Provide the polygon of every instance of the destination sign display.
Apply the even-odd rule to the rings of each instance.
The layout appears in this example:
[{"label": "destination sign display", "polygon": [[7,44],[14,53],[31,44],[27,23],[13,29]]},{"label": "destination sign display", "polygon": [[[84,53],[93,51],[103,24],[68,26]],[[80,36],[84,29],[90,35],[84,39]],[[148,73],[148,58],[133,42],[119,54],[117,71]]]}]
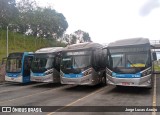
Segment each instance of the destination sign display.
[{"label": "destination sign display", "polygon": [[66,55],[69,55],[67,56],[72,55],[90,55],[91,53],[91,51],[77,51],[75,52],[66,52]]},{"label": "destination sign display", "polygon": [[125,48],[114,48],[112,49],[111,47],[110,51],[111,53],[124,52],[137,52],[148,51],[150,49],[147,47],[127,47]]},{"label": "destination sign display", "polygon": [[22,58],[23,54],[24,53],[13,53],[9,54],[8,58]]}]

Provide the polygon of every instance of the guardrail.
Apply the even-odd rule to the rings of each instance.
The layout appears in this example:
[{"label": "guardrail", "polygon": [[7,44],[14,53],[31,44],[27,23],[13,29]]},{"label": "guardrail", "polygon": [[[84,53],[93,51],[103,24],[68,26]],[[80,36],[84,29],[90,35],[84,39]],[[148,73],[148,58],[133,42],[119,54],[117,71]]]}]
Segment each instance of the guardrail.
[{"label": "guardrail", "polygon": [[150,40],[150,43],[153,45],[160,44],[160,40]]},{"label": "guardrail", "polygon": [[4,64],[0,66],[0,82],[1,82],[5,81],[5,64]]}]

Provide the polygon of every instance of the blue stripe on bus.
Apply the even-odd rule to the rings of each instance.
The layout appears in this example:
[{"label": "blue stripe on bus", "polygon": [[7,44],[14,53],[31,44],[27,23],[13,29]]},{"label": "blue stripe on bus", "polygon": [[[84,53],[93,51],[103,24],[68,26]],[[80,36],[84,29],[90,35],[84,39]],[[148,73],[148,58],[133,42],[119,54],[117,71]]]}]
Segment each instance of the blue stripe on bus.
[{"label": "blue stripe on bus", "polygon": [[7,73],[5,74],[9,77],[17,77],[22,74],[20,73]]},{"label": "blue stripe on bus", "polygon": [[79,78],[83,77],[83,74],[81,73],[79,74],[64,74],[64,77],[69,78]]},{"label": "blue stripe on bus", "polygon": [[131,74],[120,74],[113,72],[112,75],[113,77],[120,78],[140,78],[141,77],[141,73]]},{"label": "blue stripe on bus", "polygon": [[35,76],[45,76],[45,73],[31,73]]}]

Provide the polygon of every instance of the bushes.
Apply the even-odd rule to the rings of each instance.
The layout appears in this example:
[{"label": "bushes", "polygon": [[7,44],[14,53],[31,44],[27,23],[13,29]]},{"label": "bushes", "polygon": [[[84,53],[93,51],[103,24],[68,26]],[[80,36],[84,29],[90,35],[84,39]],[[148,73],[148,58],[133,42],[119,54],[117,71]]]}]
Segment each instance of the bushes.
[{"label": "bushes", "polygon": [[[36,38],[32,36],[25,36],[21,34],[13,32],[9,32],[8,41],[8,46],[9,50],[8,48],[9,53],[16,52],[22,52],[26,51],[33,52],[37,50],[38,49],[46,47],[50,47],[65,46],[65,44],[55,40],[56,39],[50,39]],[[0,30],[0,63],[2,60],[2,58],[6,57],[6,30]]]}]

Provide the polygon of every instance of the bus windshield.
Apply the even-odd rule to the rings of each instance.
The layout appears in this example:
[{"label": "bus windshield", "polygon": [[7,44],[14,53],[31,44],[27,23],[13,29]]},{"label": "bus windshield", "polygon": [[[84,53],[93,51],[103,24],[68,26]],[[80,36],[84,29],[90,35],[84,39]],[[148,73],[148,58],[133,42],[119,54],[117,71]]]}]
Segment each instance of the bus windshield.
[{"label": "bus windshield", "polygon": [[127,67],[148,67],[148,63],[149,59],[148,58],[148,54],[146,53],[142,53],[136,54],[137,53],[133,54],[128,54],[126,55]]},{"label": "bus windshield", "polygon": [[47,56],[35,56],[32,62],[31,67],[32,72],[45,72],[45,71],[54,67],[54,57],[52,56],[53,57],[48,56],[45,54]]},{"label": "bus windshield", "polygon": [[129,53],[115,53],[111,54],[111,56],[113,60],[113,70],[118,72],[122,70],[128,70],[126,69],[130,70],[129,69],[131,70],[132,68],[132,73],[134,69],[134,72],[137,72],[147,67],[149,67],[150,63],[149,54],[148,52],[137,52],[131,53],[127,52]]},{"label": "bus windshield", "polygon": [[21,60],[21,58],[9,58],[7,59],[6,72],[21,72],[22,65]]},{"label": "bus windshield", "polygon": [[70,55],[68,56],[69,55],[65,56],[62,58],[61,64],[61,68],[64,73],[80,73],[82,68],[83,71],[83,69],[88,68],[91,64],[91,56],[89,55]]}]

